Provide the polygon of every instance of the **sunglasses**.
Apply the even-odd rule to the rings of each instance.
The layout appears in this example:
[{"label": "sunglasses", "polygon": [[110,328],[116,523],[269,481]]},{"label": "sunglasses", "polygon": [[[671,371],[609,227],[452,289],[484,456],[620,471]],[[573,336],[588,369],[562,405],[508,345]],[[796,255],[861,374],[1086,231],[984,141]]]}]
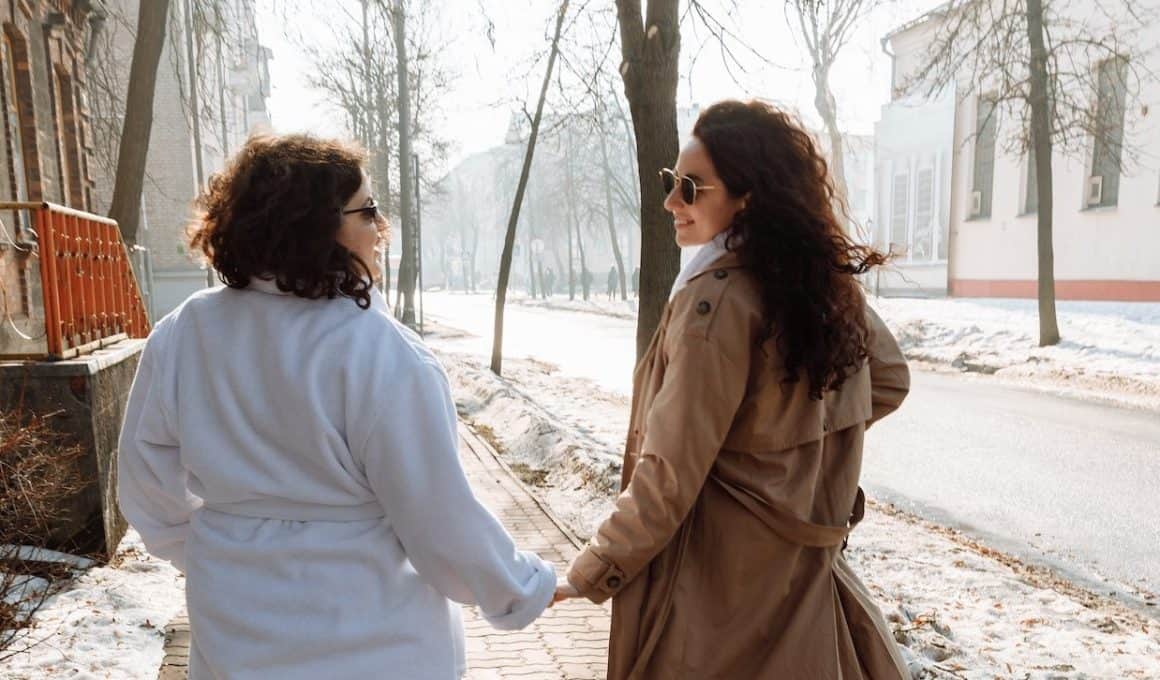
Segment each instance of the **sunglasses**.
[{"label": "sunglasses", "polygon": [[358,208],[340,211],[342,215],[358,213],[369,219],[377,219],[379,216],[379,209],[376,203],[372,203],[372,204]]},{"label": "sunglasses", "polygon": [[679,174],[672,169],[664,168],[659,171],[659,175],[661,179],[664,191],[666,196],[672,193],[673,189],[679,185],[680,189],[679,196],[684,203],[690,205],[694,203],[696,199],[698,191],[714,189],[718,187],[711,185],[698,185],[690,178]]}]

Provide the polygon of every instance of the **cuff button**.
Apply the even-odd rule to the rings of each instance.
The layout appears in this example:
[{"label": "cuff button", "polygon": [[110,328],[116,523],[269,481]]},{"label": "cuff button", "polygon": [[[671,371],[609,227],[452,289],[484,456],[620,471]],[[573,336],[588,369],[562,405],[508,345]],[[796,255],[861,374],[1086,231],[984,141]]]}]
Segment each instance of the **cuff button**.
[{"label": "cuff button", "polygon": [[606,579],[606,584],[609,588],[614,589],[619,588],[621,581],[620,577],[616,576],[611,576]]}]

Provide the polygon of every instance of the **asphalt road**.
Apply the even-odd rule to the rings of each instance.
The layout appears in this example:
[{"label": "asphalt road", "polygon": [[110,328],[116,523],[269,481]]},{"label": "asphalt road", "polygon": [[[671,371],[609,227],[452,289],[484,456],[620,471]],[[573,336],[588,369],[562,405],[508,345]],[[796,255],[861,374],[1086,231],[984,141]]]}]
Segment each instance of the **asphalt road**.
[{"label": "asphalt road", "polygon": [[[1160,592],[1160,414],[1118,408],[1004,386],[984,378],[970,379],[955,375],[914,372],[912,391],[900,410],[869,431],[863,471],[863,484],[871,496],[893,502],[926,518],[959,528],[1025,560],[1051,565],[1069,577],[1102,592],[1141,602]],[[1160,614],[1160,601],[1152,609]]]}]

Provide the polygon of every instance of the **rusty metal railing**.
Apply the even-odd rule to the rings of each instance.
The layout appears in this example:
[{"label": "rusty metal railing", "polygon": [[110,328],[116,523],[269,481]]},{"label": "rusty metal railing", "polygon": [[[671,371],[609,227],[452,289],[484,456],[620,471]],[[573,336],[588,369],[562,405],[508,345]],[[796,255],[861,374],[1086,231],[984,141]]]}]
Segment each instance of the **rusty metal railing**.
[{"label": "rusty metal railing", "polygon": [[44,304],[45,336],[48,359],[71,358],[128,337],[143,338],[149,333],[150,325],[139,287],[117,224],[114,220],[47,202],[0,202],[0,210],[26,210],[31,213],[33,226],[36,233]]}]

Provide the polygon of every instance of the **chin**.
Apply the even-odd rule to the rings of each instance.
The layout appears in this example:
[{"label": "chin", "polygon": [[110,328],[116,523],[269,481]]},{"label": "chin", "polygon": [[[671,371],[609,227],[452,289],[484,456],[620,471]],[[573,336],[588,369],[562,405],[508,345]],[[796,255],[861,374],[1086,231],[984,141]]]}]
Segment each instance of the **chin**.
[{"label": "chin", "polygon": [[709,242],[712,239],[699,239],[695,234],[683,234],[678,231],[674,239],[679,247],[692,247],[701,246]]}]

